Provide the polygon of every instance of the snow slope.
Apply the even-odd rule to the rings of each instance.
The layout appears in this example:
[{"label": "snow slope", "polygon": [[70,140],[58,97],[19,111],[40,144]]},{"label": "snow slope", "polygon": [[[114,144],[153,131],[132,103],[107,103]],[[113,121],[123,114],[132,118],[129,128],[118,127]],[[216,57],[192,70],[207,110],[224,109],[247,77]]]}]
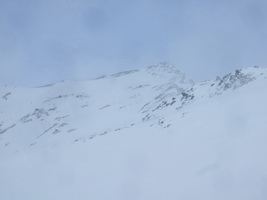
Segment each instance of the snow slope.
[{"label": "snow slope", "polygon": [[267,68],[259,67],[252,67],[236,71],[216,80],[194,83],[174,67],[164,63],[141,70],[125,72],[85,82],[63,82],[44,87],[34,88],[16,88],[0,86],[0,199],[14,200],[21,199],[34,200],[51,199],[95,199],[100,200],[112,199],[116,200],[123,199],[163,199],[234,200],[238,199],[249,200],[263,200],[267,199],[267,126]]}]

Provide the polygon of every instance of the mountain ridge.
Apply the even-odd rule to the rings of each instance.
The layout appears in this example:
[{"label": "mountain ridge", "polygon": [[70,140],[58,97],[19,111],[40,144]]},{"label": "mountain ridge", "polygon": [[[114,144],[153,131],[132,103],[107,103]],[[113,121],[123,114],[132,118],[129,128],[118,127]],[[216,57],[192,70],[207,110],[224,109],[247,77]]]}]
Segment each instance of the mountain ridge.
[{"label": "mountain ridge", "polygon": [[125,72],[92,81],[74,82],[61,82],[48,87],[30,88],[0,87],[0,199],[17,200],[23,199],[32,200],[71,200],[75,199],[86,200],[90,199],[105,200],[135,200],[190,199],[205,200],[210,199],[223,200],[250,199],[267,200],[267,174],[266,148],[267,138],[267,90],[267,67],[252,67],[238,70],[213,80],[194,83],[178,70],[163,64],[153,67],[131,72]]},{"label": "mountain ridge", "polygon": [[[194,83],[173,66],[166,63],[161,63],[141,70],[135,70],[126,72],[122,72],[99,79],[81,82],[62,82],[48,87],[17,89],[20,97],[20,105],[17,104],[18,95],[13,94],[9,90],[3,91],[3,86],[1,93],[2,98],[0,103],[8,109],[1,108],[0,134],[3,138],[9,131],[21,129],[28,123],[35,123],[37,127],[44,127],[43,130],[33,137],[30,145],[37,143],[38,139],[47,134],[55,135],[59,133],[68,133],[77,131],[77,127],[83,126],[87,126],[88,113],[94,113],[95,117],[90,117],[94,128],[87,128],[93,132],[98,132],[88,136],[90,139],[97,135],[102,135],[106,134],[112,130],[120,130],[124,127],[129,127],[139,123],[146,122],[164,117],[163,112],[181,112],[185,106],[195,101],[199,101],[203,98],[209,98],[236,89],[259,79],[266,79],[267,73],[267,68],[261,67],[253,67],[237,70],[234,72],[212,81],[206,81],[198,83]],[[102,120],[107,121],[107,129],[97,123]],[[12,142],[1,140],[2,147]],[[114,113],[117,113],[112,123],[108,122]],[[81,119],[71,126],[72,120],[76,121],[75,118]],[[76,117],[69,119],[73,113]],[[31,96],[30,99],[22,95]],[[72,141],[77,141],[77,138],[73,138]],[[12,100],[12,95],[16,96]],[[15,115],[11,110],[14,109]],[[11,101],[10,105],[7,104]]]}]

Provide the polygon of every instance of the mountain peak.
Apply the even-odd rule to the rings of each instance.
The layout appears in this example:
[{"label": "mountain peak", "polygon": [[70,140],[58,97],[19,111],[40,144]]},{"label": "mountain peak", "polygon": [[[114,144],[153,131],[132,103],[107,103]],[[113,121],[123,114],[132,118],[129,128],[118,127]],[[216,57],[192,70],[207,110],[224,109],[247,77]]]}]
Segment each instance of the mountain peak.
[{"label": "mountain peak", "polygon": [[173,69],[176,67],[168,62],[160,62],[160,63],[153,65],[152,65],[146,68],[149,69],[156,69],[154,68],[160,69],[165,71],[165,70],[169,69]]},{"label": "mountain peak", "polygon": [[175,66],[167,62],[163,62],[153,65],[150,66],[146,68],[147,71],[162,73],[171,73],[175,71],[179,71]]}]

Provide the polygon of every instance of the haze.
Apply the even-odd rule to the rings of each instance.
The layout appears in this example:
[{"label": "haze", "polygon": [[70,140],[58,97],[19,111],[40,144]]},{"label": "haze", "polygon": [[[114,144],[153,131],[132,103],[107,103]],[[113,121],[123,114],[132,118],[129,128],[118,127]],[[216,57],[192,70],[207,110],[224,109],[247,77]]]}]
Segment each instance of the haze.
[{"label": "haze", "polygon": [[0,0],[0,85],[33,86],[43,85],[64,80],[74,81],[92,79],[102,75],[121,71],[146,67],[164,61],[168,61],[184,72],[195,81],[212,79],[219,75],[223,75],[238,68],[257,65],[266,67],[267,43],[267,1],[261,0],[243,0],[227,1],[205,0],[201,1],[191,0],[139,0],[133,1],[111,0],[15,0]]}]

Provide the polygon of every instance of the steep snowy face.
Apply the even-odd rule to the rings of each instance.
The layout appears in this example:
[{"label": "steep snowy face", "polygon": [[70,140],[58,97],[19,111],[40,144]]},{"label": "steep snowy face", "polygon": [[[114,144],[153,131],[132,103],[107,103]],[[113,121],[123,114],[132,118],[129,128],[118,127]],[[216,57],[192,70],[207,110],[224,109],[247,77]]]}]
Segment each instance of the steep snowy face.
[{"label": "steep snowy face", "polygon": [[[170,96],[174,97],[179,95],[187,88],[193,85],[192,81],[186,78],[186,76],[174,67],[166,63],[163,63],[140,70],[136,70],[124,72],[96,79],[96,80],[80,82],[63,82],[43,87],[35,88],[21,88],[1,87],[1,125],[0,129],[1,139],[1,145],[11,149],[14,148],[22,148],[22,146],[32,146],[45,141],[49,144],[58,144],[65,140],[68,142],[78,141],[114,132],[127,128],[129,128],[148,119],[147,112],[153,112],[152,107]],[[152,118],[157,118],[161,114],[155,114]],[[22,131],[25,134],[17,134]]]},{"label": "steep snowy face", "polygon": [[[210,98],[230,92],[242,87],[243,86],[252,82],[257,81],[266,80],[267,74],[267,67],[248,67],[250,68],[239,69],[232,73],[226,75],[222,77],[223,78],[218,77],[214,80],[206,81],[198,83],[193,84],[193,85],[179,91],[179,88],[176,87],[176,85],[169,85],[168,89],[163,92],[152,101],[145,105],[142,109],[144,113],[148,113],[145,117],[146,121],[157,116],[158,119],[164,112],[166,113],[180,111],[181,113],[186,105],[196,102],[206,101]],[[173,89],[180,92],[172,93]]]}]

